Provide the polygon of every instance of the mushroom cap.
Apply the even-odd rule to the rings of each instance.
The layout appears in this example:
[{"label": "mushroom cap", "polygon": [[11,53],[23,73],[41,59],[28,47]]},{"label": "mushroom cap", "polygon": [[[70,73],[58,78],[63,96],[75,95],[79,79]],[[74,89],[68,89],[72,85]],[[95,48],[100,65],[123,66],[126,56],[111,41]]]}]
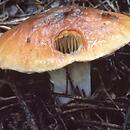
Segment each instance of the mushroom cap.
[{"label": "mushroom cap", "polygon": [[[39,72],[43,72],[48,71],[59,69],[65,66],[74,62],[89,62],[96,59],[110,54],[120,48],[126,44],[130,41],[130,18],[127,16],[121,14],[108,11],[99,10],[91,8],[87,8],[75,6],[66,6],[64,7],[60,7],[52,9],[37,15],[25,21],[21,24],[17,26],[5,33],[0,37],[0,68],[5,69],[9,69],[27,73]],[[67,53],[62,53],[64,47],[69,50]],[[73,39],[68,42],[61,42],[66,40],[64,38]],[[73,41],[77,38],[78,43],[75,45]],[[76,46],[74,50],[72,49]]]}]

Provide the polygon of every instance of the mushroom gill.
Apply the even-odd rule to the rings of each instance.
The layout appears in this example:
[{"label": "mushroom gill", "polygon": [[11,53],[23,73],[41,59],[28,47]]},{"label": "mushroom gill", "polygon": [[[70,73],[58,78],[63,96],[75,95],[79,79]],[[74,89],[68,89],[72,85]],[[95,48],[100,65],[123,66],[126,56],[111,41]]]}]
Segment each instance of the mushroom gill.
[{"label": "mushroom gill", "polygon": [[62,52],[60,53],[67,54],[65,53],[69,54],[73,53],[79,50],[83,45],[83,41],[81,35],[76,32],[72,31],[65,33],[64,32],[55,39],[55,48],[56,50]]}]

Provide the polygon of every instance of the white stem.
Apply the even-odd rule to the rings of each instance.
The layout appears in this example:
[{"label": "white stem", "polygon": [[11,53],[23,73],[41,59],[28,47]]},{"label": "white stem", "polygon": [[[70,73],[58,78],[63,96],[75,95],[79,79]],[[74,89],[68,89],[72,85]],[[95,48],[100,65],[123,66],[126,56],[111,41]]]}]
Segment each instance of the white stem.
[{"label": "white stem", "polygon": [[70,76],[73,83],[76,88],[77,85],[81,92],[83,90],[85,92],[86,96],[90,96],[91,94],[91,86],[90,71],[90,63],[73,63],[70,67]]},{"label": "white stem", "polygon": [[[67,66],[70,76],[72,82],[75,88],[77,85],[80,90],[81,91],[83,90],[85,92],[86,96],[90,96],[91,94],[91,87],[90,70],[90,63],[74,63],[72,64],[68,66]],[[65,93],[66,91],[66,72],[65,68],[63,68],[61,69],[49,72],[51,79],[51,81],[54,85],[54,92],[61,93]],[[68,94],[72,94],[72,96],[75,96],[77,95],[74,95],[74,91],[73,93],[69,83],[68,85]],[[69,101],[71,99],[62,98],[60,99],[61,103],[65,103]]]}]

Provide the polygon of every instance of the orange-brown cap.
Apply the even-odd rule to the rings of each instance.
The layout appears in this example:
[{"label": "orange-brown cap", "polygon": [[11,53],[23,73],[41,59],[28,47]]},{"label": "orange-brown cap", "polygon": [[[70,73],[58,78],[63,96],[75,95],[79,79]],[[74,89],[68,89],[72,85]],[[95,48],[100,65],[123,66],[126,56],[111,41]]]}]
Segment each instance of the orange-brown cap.
[{"label": "orange-brown cap", "polygon": [[15,70],[21,72],[31,73],[36,72],[42,72],[54,70],[61,68],[65,66],[74,62],[88,62],[111,53],[128,43],[130,40],[130,17],[117,13],[109,12],[90,8],[86,8],[75,6],[67,6],[65,7],[61,7],[53,9],[32,17],[26,21],[10,30],[4,34],[0,38],[0,68],[5,69],[10,69]]}]

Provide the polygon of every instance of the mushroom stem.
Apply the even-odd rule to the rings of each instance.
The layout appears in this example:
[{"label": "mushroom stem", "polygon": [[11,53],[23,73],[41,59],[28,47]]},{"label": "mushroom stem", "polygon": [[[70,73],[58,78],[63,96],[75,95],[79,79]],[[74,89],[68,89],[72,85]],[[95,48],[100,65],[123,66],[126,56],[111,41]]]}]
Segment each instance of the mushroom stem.
[{"label": "mushroom stem", "polygon": [[[67,78],[66,73],[66,68],[64,68],[57,70],[51,71],[49,72],[50,76],[50,79],[51,81],[54,85],[54,92],[62,94],[67,94],[66,93],[66,88],[68,88],[67,92],[69,93],[67,93],[68,95],[77,96],[90,96],[91,94],[91,90],[90,67],[90,63],[88,62],[86,63],[74,63],[70,65],[67,66],[67,71],[68,71],[71,82],[66,83]],[[66,103],[70,101],[70,99],[63,97],[65,98],[58,97],[58,99],[60,102],[61,103]],[[73,87],[72,85],[73,83]],[[78,89],[78,93],[77,91]]]}]

